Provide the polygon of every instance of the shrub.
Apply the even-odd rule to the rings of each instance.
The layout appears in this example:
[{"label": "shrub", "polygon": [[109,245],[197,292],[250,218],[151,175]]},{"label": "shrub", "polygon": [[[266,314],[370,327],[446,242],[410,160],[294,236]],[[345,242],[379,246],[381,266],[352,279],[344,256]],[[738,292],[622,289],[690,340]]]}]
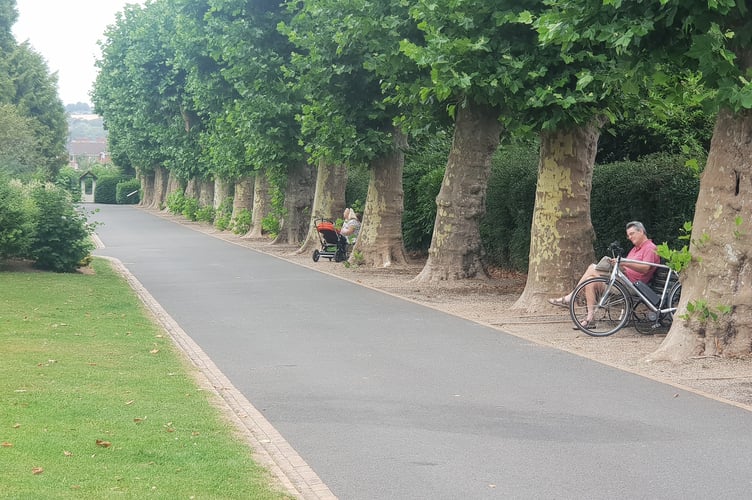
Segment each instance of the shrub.
[{"label": "shrub", "polygon": [[0,261],[13,257],[24,256],[29,246],[31,229],[28,214],[25,208],[24,194],[20,183],[10,181],[0,176]]},{"label": "shrub", "polygon": [[488,185],[486,207],[486,214],[481,222],[480,228],[481,236],[488,263],[496,266],[525,271],[528,266],[531,230],[537,179],[537,172],[539,152],[537,142],[501,146],[494,158]]},{"label": "shrub", "polygon": [[262,219],[262,234],[268,234],[271,238],[275,238],[279,234],[280,228],[280,222],[278,218],[273,215],[270,215]]},{"label": "shrub", "polygon": [[593,178],[591,205],[592,220],[596,235],[595,254],[604,254],[610,242],[616,240],[625,243],[625,224],[633,219],[644,223],[650,236],[657,244],[667,242],[669,246],[679,248],[684,244],[679,238],[684,222],[693,220],[696,202],[699,191],[699,180],[695,172],[686,165],[687,157],[660,153],[644,157],[637,161],[626,161],[596,166]]},{"label": "shrub", "polygon": [[233,197],[226,197],[222,202],[218,208],[215,216],[214,223],[215,227],[220,231],[224,231],[230,228],[233,206]]},{"label": "shrub", "polygon": [[81,192],[79,178],[80,180],[81,172],[70,166],[66,166],[60,170],[55,180],[55,184],[59,187],[66,190],[71,193],[73,202],[77,202],[81,200]]},{"label": "shrub", "polygon": [[189,197],[184,198],[183,206],[182,215],[188,219],[188,220],[195,221],[197,220],[197,213],[199,208],[199,204],[198,199],[193,198]]},{"label": "shrub", "polygon": [[452,137],[446,133],[440,133],[414,146],[406,155],[403,182],[404,193],[403,232],[405,247],[410,250],[427,250],[430,246],[436,213],[436,198],[440,190]]},{"label": "shrub", "polygon": [[[134,178],[127,180],[123,180],[116,185],[116,202],[119,204],[135,204],[139,203],[141,194],[140,191],[140,180],[136,178]],[[135,192],[136,193],[130,196],[129,195]]]},{"label": "shrub", "polygon": [[116,195],[117,184],[123,179],[119,176],[104,176],[97,178],[96,187],[94,195],[94,199],[95,203],[110,204],[117,204]]},{"label": "shrub", "polygon": [[232,224],[232,229],[233,233],[242,235],[247,233],[250,229],[252,224],[252,212],[245,208],[240,209]]},{"label": "shrub", "polygon": [[33,260],[37,268],[59,272],[74,272],[89,255],[94,246],[89,237],[93,233],[94,225],[87,222],[85,213],[76,209],[68,193],[50,184],[40,185],[31,187],[31,198],[33,205],[31,220],[33,229],[28,256]]},{"label": "shrub", "polygon": [[174,191],[168,195],[166,201],[168,210],[173,214],[177,215],[182,214],[184,209],[185,203],[185,194],[181,191]]},{"label": "shrub", "polygon": [[216,213],[214,208],[210,206],[204,206],[196,210],[195,216],[197,221],[212,223],[214,222],[215,214]]}]

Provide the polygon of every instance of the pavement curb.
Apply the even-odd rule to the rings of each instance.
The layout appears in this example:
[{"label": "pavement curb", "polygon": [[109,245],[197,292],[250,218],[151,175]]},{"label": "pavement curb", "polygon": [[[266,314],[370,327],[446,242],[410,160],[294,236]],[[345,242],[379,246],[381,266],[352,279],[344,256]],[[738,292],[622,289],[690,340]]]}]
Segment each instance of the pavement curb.
[{"label": "pavement curb", "polygon": [[[193,340],[161,306],[120,260],[112,257],[99,256],[111,262],[116,271],[125,279],[160,325],[168,333],[175,344],[187,358],[198,370],[196,377],[200,385],[212,391],[225,406],[225,412],[248,442],[254,453],[254,459],[261,465],[269,470],[285,491],[296,498],[306,500],[333,500],[337,498],[303,459],[282,436],[231,382]],[[100,243],[97,237],[96,242],[98,248],[103,248]]]}]

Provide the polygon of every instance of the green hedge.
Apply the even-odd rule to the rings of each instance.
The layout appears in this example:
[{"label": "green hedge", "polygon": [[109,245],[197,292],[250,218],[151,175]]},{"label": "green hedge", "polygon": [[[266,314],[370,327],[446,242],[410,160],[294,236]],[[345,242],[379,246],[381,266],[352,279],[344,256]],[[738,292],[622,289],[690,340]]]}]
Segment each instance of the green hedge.
[{"label": "green hedge", "polygon": [[[637,161],[627,161],[595,166],[591,199],[591,217],[596,236],[594,247],[597,255],[604,255],[611,241],[619,241],[625,249],[629,248],[625,233],[625,224],[632,220],[639,220],[645,224],[649,235],[657,244],[668,242],[670,246],[680,247],[679,230],[685,221],[692,221],[699,188],[699,180],[695,172],[686,165],[686,158],[677,155],[658,154],[645,157]],[[501,150],[496,157],[488,189],[487,212],[481,228],[488,264],[527,272],[529,258],[529,244],[537,178],[537,151],[533,148],[516,147]]]},{"label": "green hedge", "polygon": [[[140,200],[140,181],[136,178],[131,178],[133,179],[119,181],[116,186],[116,202],[119,204],[137,204]],[[134,192],[136,193],[128,197],[128,195]]]},{"label": "green hedge", "polygon": [[94,195],[94,199],[95,203],[110,204],[117,204],[117,197],[116,193],[117,189],[117,184],[123,180],[121,176],[104,176],[98,178]]}]

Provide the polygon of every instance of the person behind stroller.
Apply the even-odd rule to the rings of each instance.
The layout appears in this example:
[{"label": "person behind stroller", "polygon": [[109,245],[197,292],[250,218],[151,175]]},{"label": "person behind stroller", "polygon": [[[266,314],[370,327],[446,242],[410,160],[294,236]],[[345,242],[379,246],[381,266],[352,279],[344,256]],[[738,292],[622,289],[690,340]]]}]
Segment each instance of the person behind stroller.
[{"label": "person behind stroller", "polygon": [[343,217],[344,221],[339,233],[347,238],[348,243],[353,244],[356,242],[361,225],[356,212],[351,208],[346,208]]}]

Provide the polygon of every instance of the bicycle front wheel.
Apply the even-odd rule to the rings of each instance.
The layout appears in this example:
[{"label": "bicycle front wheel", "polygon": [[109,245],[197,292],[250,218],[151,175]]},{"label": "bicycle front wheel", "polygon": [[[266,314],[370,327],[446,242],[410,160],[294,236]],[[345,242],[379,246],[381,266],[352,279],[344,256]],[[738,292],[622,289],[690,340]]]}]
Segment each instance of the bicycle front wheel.
[{"label": "bicycle front wheel", "polygon": [[576,327],[589,335],[599,337],[611,335],[623,327],[629,319],[631,314],[631,302],[628,294],[618,282],[610,284],[610,279],[605,277],[596,277],[579,284],[574,290],[570,304],[570,315]]}]

